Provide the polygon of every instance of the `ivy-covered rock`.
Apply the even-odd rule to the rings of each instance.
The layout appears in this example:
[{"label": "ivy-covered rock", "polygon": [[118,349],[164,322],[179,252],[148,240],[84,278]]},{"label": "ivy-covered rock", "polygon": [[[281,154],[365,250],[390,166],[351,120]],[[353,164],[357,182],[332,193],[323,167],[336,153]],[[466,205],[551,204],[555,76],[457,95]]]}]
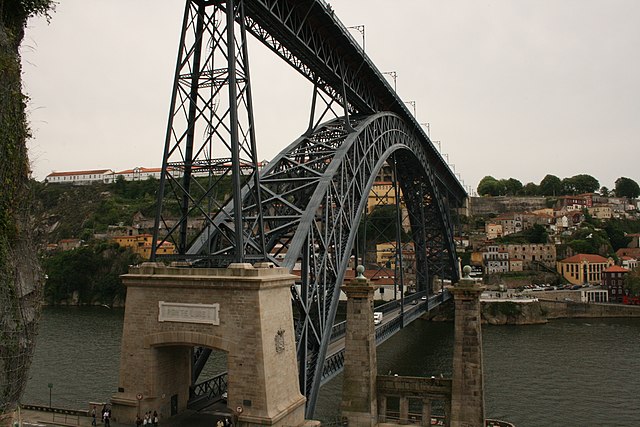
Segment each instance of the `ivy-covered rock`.
[{"label": "ivy-covered rock", "polygon": [[27,20],[30,16],[49,13],[52,6],[52,0],[18,0],[10,1],[0,0],[0,426],[12,424],[11,416],[25,388],[28,370],[33,352],[42,296],[42,275],[38,261],[32,232],[33,228],[30,218],[31,195],[28,184],[29,170],[26,142],[30,135],[25,113],[27,98],[22,92],[19,47],[22,41]]}]

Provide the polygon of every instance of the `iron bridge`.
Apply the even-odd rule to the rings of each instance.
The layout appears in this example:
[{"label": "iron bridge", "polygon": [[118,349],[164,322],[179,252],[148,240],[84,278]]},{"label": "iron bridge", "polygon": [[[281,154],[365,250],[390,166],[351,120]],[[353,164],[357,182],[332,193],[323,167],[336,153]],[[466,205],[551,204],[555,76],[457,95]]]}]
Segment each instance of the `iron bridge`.
[{"label": "iron bridge", "polygon": [[[333,351],[339,324],[334,325],[340,292],[347,270],[357,263],[370,264],[380,235],[393,244],[394,279],[402,295],[392,304],[401,308],[395,319],[377,330],[381,341],[449,296],[432,294],[434,277],[457,281],[458,269],[451,212],[463,204],[467,193],[413,115],[326,2],[318,0],[186,0],[166,135],[151,259],[177,261],[179,265],[226,267],[232,262],[267,261],[300,273],[300,281],[292,290],[301,391],[307,398],[307,417],[312,417],[320,385],[340,369],[340,351]],[[247,36],[253,36],[312,83],[307,130],[265,166],[258,162]],[[385,195],[394,211],[383,225],[369,226],[376,212],[369,203],[376,177],[384,167],[391,171],[391,183]],[[407,251],[413,256],[411,277],[417,296],[426,296],[428,301],[407,309],[403,292],[407,286]],[[194,352],[194,385],[211,349],[199,349]]]}]

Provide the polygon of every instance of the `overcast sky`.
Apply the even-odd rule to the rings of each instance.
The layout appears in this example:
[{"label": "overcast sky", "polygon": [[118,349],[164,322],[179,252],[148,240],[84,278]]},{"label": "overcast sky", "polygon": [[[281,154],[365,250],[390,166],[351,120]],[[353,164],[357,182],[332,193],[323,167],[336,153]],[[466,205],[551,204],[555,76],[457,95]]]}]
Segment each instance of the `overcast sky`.
[{"label": "overcast sky", "polygon": [[[586,172],[611,189],[620,175],[640,181],[640,0],[335,0],[330,3],[345,26],[365,25],[366,51],[381,71],[396,71],[398,94],[406,101],[415,101],[418,121],[430,123],[432,140],[440,140],[442,148],[466,185],[475,188],[483,175],[538,183],[548,172],[563,178]],[[61,0],[49,26],[44,19],[31,19],[22,50],[25,88],[30,97],[29,112],[34,138],[29,145],[34,177],[42,180],[49,172],[105,168],[121,170],[137,166],[158,167],[161,162],[184,0]],[[269,159],[305,131],[312,87],[262,46],[253,43],[250,47],[259,159]]]}]

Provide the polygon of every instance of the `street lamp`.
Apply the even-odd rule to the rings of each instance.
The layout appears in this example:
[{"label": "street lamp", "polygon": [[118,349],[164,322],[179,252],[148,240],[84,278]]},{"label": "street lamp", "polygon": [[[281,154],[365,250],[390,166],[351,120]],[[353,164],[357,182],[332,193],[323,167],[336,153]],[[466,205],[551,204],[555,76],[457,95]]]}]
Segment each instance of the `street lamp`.
[{"label": "street lamp", "polygon": [[49,393],[49,408],[53,407],[52,406],[52,398],[51,400],[52,393],[53,383],[48,383]]},{"label": "street lamp", "polygon": [[354,29],[361,33],[362,39],[362,47],[363,53],[365,50],[365,26],[363,25],[358,25],[354,26],[346,27],[349,29]]},{"label": "street lamp", "polygon": [[394,92],[397,92],[397,86],[396,88],[397,78],[397,74],[395,71],[391,71],[389,72],[382,72],[383,75],[388,75],[393,79],[394,85]]},{"label": "street lamp", "polygon": [[416,101],[405,101],[405,103],[410,105],[413,107],[413,111],[414,119],[416,116]]},{"label": "street lamp", "polygon": [[430,137],[430,123],[420,123],[420,125],[421,125],[425,127],[426,127],[427,131],[427,136]]}]

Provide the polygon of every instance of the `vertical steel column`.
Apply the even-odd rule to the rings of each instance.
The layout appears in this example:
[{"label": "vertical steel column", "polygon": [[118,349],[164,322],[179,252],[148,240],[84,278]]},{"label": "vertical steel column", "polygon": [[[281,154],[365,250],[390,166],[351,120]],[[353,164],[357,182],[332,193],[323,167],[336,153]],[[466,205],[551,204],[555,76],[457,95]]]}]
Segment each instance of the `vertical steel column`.
[{"label": "vertical steel column", "polygon": [[201,4],[198,7],[198,11],[196,23],[196,33],[197,37],[194,44],[193,65],[192,73],[188,115],[188,126],[184,159],[183,184],[183,192],[181,207],[182,217],[180,225],[178,253],[186,253],[188,243],[187,238],[188,223],[187,218],[189,214],[190,193],[193,163],[193,152],[196,115],[198,111],[198,89],[200,81],[201,63],[202,46],[205,6]]},{"label": "vertical steel column", "polygon": [[244,261],[244,243],[242,213],[242,205],[240,169],[240,149],[238,137],[238,122],[236,64],[235,33],[234,31],[235,23],[235,4],[234,0],[227,0],[227,24],[228,74],[229,96],[230,135],[232,166],[232,185],[234,213],[235,241],[235,252],[234,257],[236,262],[240,263]]},{"label": "vertical steel column", "polygon": [[162,225],[160,224],[161,220],[164,195],[166,185],[169,154],[171,147],[171,135],[173,126],[174,112],[176,105],[182,58],[185,54],[185,44],[189,18],[190,2],[186,1],[181,34],[178,52],[170,105],[170,109],[165,139],[165,144],[163,154],[162,167],[157,198],[156,214],[154,223],[152,247],[151,257],[151,261],[156,261],[157,244],[159,236],[159,230]]},{"label": "vertical steel column", "polygon": [[249,57],[248,53],[243,0],[241,0],[239,7],[242,53],[245,83],[245,88],[250,141],[251,159],[255,168],[253,174],[253,179],[255,203],[258,207],[258,235],[261,252],[265,261],[267,252],[264,234],[264,222],[261,208],[262,204],[262,197],[258,164],[254,117],[250,74]]},{"label": "vertical steel column", "polygon": [[[396,266],[399,273],[400,291],[400,304],[401,302],[400,313],[401,323],[400,328],[404,327],[404,281],[402,243],[402,219],[400,197],[400,189],[397,183],[398,179],[398,175],[396,158],[395,155],[392,159],[393,163],[393,178],[392,180],[394,192],[394,197],[396,212]],[[397,273],[394,282],[398,283],[398,275]]]}]

